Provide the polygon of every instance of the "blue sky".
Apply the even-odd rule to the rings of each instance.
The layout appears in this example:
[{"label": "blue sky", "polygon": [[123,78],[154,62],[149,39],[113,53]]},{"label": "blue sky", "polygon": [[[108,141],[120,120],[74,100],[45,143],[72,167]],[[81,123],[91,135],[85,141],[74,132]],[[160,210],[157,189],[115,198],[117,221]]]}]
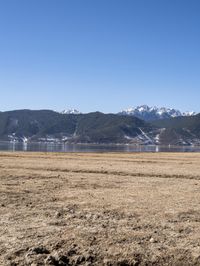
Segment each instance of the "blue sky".
[{"label": "blue sky", "polygon": [[142,104],[175,107],[183,111],[190,110],[200,111],[199,101],[200,91],[200,0],[27,0],[0,0],[0,111],[26,108],[33,109],[51,109],[60,110],[70,107],[76,108],[83,112],[87,112],[99,110],[105,112],[117,112],[124,108]]}]

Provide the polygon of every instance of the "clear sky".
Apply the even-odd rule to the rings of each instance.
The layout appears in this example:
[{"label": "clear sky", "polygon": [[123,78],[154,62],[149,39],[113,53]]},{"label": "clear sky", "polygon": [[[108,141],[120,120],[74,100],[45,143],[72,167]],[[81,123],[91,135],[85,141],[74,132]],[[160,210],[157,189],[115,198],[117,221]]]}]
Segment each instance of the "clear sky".
[{"label": "clear sky", "polygon": [[179,108],[181,111],[192,110],[200,112],[200,0],[194,0],[0,0],[0,110],[27,109],[47,109],[62,110],[69,107],[76,108],[83,112],[97,111],[116,112],[128,107],[144,104]]}]

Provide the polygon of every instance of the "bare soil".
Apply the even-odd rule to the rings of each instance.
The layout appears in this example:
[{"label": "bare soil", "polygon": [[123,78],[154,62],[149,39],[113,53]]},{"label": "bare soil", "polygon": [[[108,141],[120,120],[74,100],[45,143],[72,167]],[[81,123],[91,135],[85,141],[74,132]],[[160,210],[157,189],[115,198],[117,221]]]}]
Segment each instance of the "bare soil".
[{"label": "bare soil", "polygon": [[133,265],[200,265],[200,154],[196,153],[104,153],[100,154],[90,153],[13,153],[1,152],[0,157],[0,265],[33,265],[108,265],[124,266]]}]

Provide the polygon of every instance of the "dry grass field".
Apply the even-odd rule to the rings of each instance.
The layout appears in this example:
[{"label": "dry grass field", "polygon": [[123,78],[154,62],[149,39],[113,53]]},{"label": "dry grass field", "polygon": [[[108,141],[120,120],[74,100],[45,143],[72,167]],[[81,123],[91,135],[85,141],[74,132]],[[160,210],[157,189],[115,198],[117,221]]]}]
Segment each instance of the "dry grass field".
[{"label": "dry grass field", "polygon": [[13,153],[1,152],[0,157],[0,265],[33,265],[117,265],[121,266],[132,265],[200,265],[200,154],[196,153],[58,153]]}]

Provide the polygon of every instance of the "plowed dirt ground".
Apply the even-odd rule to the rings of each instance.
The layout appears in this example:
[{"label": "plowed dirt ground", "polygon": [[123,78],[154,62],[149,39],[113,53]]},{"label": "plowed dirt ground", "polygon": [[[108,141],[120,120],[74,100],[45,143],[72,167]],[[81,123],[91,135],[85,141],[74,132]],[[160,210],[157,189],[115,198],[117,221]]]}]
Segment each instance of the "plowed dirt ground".
[{"label": "plowed dirt ground", "polygon": [[13,153],[1,152],[0,157],[0,265],[92,265],[200,265],[200,154],[196,153],[73,153]]}]

